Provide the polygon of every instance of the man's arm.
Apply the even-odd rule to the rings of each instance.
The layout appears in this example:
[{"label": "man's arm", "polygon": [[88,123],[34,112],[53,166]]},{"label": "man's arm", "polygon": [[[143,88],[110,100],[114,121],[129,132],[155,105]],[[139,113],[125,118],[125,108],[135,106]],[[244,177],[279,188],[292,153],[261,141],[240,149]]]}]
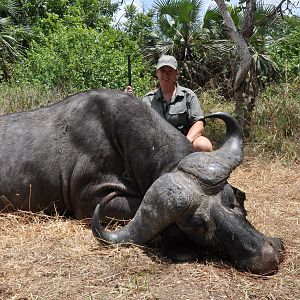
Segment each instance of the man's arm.
[{"label": "man's arm", "polygon": [[196,121],[189,130],[186,137],[190,140],[191,144],[192,143],[196,140],[195,139],[204,134],[204,122],[200,120],[198,121]]}]

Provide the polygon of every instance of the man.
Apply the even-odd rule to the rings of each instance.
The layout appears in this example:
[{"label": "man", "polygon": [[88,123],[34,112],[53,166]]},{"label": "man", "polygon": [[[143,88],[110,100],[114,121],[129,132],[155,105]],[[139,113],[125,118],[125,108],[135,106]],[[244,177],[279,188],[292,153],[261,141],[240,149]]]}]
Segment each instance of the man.
[{"label": "man", "polygon": [[[195,151],[212,151],[212,144],[204,135],[204,115],[202,111],[196,94],[190,89],[180,86],[177,82],[177,78],[179,73],[176,58],[169,55],[163,55],[158,61],[156,69],[156,75],[159,81],[159,88],[146,94],[141,100],[146,103],[154,109],[171,124],[185,135],[193,145]],[[125,93],[132,94],[133,90],[131,86],[129,86],[125,89]]]}]

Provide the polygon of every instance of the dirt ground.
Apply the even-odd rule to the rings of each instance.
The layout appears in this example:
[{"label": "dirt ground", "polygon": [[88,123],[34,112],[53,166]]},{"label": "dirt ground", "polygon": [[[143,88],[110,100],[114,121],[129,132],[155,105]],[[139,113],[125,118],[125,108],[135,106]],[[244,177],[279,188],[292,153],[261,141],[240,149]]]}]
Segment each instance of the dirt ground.
[{"label": "dirt ground", "polygon": [[98,299],[160,299],[165,300],[232,299],[300,299],[300,232],[299,228],[300,216],[300,165],[287,166],[281,163],[260,159],[247,158],[239,168],[233,172],[230,182],[246,192],[247,200],[245,205],[248,212],[248,218],[257,229],[268,235],[282,237],[286,246],[285,259],[276,275],[269,276],[258,276],[240,272],[222,262],[207,258],[199,262],[175,264],[160,258],[154,250],[133,246],[101,246],[93,237],[87,223],[55,217],[28,213],[10,214],[0,214],[0,299]]}]

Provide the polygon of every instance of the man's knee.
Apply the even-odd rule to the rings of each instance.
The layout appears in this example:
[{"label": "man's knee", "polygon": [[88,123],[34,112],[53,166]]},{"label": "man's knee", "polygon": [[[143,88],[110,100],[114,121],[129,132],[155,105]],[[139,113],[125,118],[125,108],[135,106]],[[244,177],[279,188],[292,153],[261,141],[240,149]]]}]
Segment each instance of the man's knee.
[{"label": "man's knee", "polygon": [[199,136],[201,137],[196,138],[193,143],[194,150],[198,152],[211,152],[213,149],[213,147],[209,139],[203,136]]}]

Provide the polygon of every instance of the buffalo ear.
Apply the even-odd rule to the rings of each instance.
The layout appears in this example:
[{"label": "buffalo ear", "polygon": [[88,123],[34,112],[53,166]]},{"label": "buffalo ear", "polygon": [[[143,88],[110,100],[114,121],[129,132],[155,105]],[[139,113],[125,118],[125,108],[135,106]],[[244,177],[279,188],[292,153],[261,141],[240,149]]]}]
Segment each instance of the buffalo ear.
[{"label": "buffalo ear", "polygon": [[242,191],[237,188],[236,188],[232,186],[231,186],[233,190],[235,197],[241,208],[244,215],[247,216],[247,212],[245,208],[244,203],[246,199],[246,194]]}]

